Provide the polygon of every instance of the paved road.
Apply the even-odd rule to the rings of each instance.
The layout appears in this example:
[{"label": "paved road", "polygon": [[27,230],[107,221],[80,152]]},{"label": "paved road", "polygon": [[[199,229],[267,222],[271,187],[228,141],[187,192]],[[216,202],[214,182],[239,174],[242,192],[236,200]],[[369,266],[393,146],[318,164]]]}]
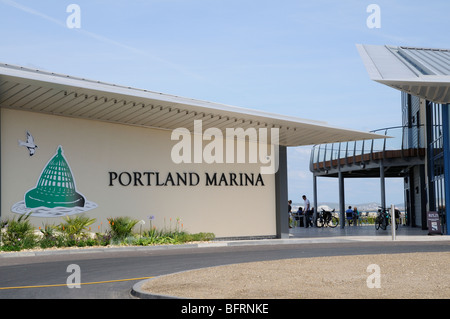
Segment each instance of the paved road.
[{"label": "paved road", "polygon": [[[131,298],[130,291],[134,284],[146,277],[152,277],[187,270],[220,265],[255,261],[343,255],[417,252],[429,252],[450,251],[450,241],[428,242],[365,242],[314,243],[308,244],[259,244],[202,248],[172,248],[163,250],[149,248],[136,251],[127,250],[69,254],[52,254],[43,256],[23,257],[0,257],[0,287],[14,287],[16,288],[0,289],[0,299],[37,299],[75,299],[79,298],[126,299]],[[75,288],[69,289],[66,284],[71,272],[67,272],[67,267],[73,263],[80,267],[81,288]]]}]

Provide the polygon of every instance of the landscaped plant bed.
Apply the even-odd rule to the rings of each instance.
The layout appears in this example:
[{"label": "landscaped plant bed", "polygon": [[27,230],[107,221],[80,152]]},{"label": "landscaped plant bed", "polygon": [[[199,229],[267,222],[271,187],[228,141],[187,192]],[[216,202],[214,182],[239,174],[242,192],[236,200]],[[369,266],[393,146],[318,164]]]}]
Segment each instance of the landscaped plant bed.
[{"label": "landscaped plant bed", "polygon": [[[134,220],[128,217],[122,217],[108,218],[108,231],[95,233],[90,231],[90,227],[96,220],[82,215],[64,218],[64,222],[58,225],[45,225],[36,230],[28,220],[30,215],[23,215],[16,219],[11,219],[0,222],[1,229],[0,252],[16,251],[33,251],[56,250],[89,248],[122,247],[165,245],[174,245],[198,242],[206,242],[214,240],[215,236],[213,233],[201,233],[191,234],[183,230],[178,217],[174,229],[171,224],[169,228],[158,229],[150,224],[150,229],[143,231],[142,226],[146,222]],[[140,225],[138,233],[134,231],[136,225]]]}]

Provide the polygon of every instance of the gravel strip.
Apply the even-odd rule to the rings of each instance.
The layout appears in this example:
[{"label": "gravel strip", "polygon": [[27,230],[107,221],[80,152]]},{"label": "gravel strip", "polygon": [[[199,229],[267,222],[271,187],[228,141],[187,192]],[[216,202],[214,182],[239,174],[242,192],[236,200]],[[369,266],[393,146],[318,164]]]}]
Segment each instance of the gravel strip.
[{"label": "gravel strip", "polygon": [[338,298],[425,299],[450,298],[450,252],[438,253],[414,253],[305,258],[246,263],[200,269],[160,277],[146,281],[141,287],[142,291],[148,294],[200,299],[317,299]]}]

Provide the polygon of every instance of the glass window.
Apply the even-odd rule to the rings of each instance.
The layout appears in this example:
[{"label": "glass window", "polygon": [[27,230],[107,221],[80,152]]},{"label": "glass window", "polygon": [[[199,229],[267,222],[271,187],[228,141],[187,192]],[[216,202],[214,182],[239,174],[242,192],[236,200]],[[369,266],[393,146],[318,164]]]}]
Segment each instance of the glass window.
[{"label": "glass window", "polygon": [[430,171],[432,176],[430,176],[430,189],[435,194],[430,194],[430,210],[444,212],[445,208],[445,190],[444,167],[443,132],[442,104],[428,102],[431,112],[431,124],[432,129],[430,130],[431,136],[429,140],[429,158],[431,167]]}]

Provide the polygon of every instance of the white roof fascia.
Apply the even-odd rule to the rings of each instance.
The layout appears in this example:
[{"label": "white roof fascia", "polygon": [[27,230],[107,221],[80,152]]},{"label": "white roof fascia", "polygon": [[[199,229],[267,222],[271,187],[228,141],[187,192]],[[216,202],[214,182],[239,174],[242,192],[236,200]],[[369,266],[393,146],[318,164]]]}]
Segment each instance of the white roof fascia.
[{"label": "white roof fascia", "polygon": [[[393,53],[393,47],[378,45],[367,45],[357,44],[356,46],[371,80],[393,87],[397,89],[428,100],[439,103],[450,103],[450,75],[439,75],[433,74],[429,75],[423,74],[409,63],[404,60],[401,56]],[[434,91],[437,94],[427,95],[422,92]]]}]

